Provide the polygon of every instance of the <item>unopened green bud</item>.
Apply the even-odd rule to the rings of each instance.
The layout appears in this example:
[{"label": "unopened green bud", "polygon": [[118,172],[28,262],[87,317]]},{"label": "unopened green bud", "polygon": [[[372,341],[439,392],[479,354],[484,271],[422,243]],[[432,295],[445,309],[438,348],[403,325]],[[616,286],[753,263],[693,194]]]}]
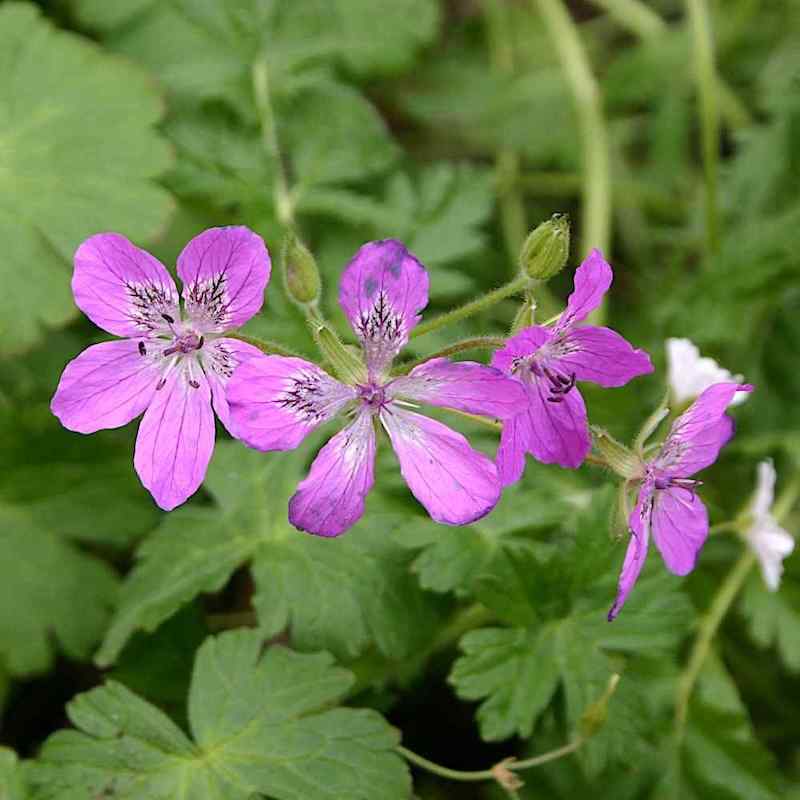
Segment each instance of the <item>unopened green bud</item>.
[{"label": "unopened green bud", "polygon": [[641,459],[632,451],[613,437],[603,429],[592,426],[593,441],[594,445],[600,453],[608,466],[613,472],[627,480],[639,477],[643,474],[643,465]]},{"label": "unopened green bud", "polygon": [[339,379],[348,384],[353,385],[366,383],[368,378],[365,364],[354,349],[343,344],[337,335],[328,325],[323,323],[318,326],[314,332],[317,343],[321,352]]},{"label": "unopened green bud", "polygon": [[539,280],[548,280],[559,272],[565,265],[569,254],[570,238],[570,229],[567,215],[556,214],[535,228],[528,236],[522,246],[519,259],[521,270],[530,277]]},{"label": "unopened green bud", "polygon": [[588,706],[584,711],[579,721],[578,730],[579,734],[584,740],[589,738],[598,732],[603,726],[607,719],[609,701],[616,690],[618,684],[620,679],[620,675],[615,673],[611,675],[606,688],[602,696]]},{"label": "unopened green bud", "polygon": [[313,254],[293,232],[289,231],[286,235],[283,245],[282,258],[284,270],[285,286],[290,297],[298,303],[306,305],[316,302],[319,297],[321,285],[319,271]]}]

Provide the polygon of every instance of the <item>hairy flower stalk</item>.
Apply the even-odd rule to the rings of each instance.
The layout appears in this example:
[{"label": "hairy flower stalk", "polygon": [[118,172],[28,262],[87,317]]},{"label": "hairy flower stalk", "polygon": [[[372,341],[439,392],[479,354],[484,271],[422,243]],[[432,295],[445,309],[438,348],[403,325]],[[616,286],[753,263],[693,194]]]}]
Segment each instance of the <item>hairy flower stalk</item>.
[{"label": "hairy flower stalk", "polygon": [[340,286],[340,303],[362,348],[360,362],[323,323],[318,340],[339,378],[334,378],[315,364],[298,358],[258,356],[238,368],[227,390],[235,435],[250,446],[264,451],[293,449],[320,424],[339,416],[349,423],[324,446],[289,504],[289,519],[297,528],[322,536],[337,536],[355,524],[364,512],[365,499],[373,484],[377,423],[387,432],[411,491],[435,521],[457,526],[477,520],[489,512],[500,499],[501,485],[494,462],[471,447],[461,434],[410,409],[423,403],[501,419],[510,418],[524,401],[523,389],[496,369],[472,362],[452,362],[444,358],[433,358],[400,377],[391,377],[391,365],[410,335],[428,301],[428,276],[424,267],[399,241],[385,240],[364,244],[346,268]]},{"label": "hairy flower stalk", "polygon": [[91,346],[66,366],[50,407],[66,428],[83,434],[121,426],[145,412],[136,441],[134,464],[140,479],[162,509],[170,511],[192,495],[202,482],[215,445],[214,410],[225,427],[231,426],[224,387],[241,361],[260,352],[252,345],[225,335],[230,328],[242,325],[260,310],[271,267],[269,255],[261,238],[245,227],[211,228],[190,241],[178,258],[178,273],[184,284],[181,309],[175,284],[162,263],[115,233],[98,234],[85,241],[77,250],[72,285],[76,304],[98,327],[123,338]]}]

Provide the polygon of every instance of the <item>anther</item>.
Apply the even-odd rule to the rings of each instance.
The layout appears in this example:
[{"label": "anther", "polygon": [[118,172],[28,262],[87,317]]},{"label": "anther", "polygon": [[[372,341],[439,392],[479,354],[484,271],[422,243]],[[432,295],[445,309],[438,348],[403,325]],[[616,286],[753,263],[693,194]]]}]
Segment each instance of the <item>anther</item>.
[{"label": "anther", "polygon": [[200,336],[196,349],[199,350],[203,347],[204,343],[204,336]]},{"label": "anther", "polygon": [[156,386],[156,390],[161,390],[164,386],[166,382],[166,378],[161,378]]},{"label": "anther", "polygon": [[199,382],[193,379],[189,379],[188,383],[192,388],[196,389],[200,386]]},{"label": "anther", "polygon": [[164,320],[170,325],[174,324],[174,318],[168,314],[164,313],[160,314]]},{"label": "anther", "polygon": [[146,348],[144,342],[140,341],[138,343],[138,351],[141,357],[146,355]]}]

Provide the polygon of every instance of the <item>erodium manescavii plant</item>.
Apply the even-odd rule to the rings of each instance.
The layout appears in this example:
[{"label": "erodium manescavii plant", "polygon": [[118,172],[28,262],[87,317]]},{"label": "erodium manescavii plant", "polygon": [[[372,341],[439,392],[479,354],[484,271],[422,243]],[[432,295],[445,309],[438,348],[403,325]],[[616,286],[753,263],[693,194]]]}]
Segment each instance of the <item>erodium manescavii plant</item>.
[{"label": "erodium manescavii plant", "polygon": [[799,725],[791,703],[800,673],[800,440],[799,303],[800,18],[795,2],[594,0],[208,0],[10,1],[0,3],[0,674],[0,800],[699,800],[800,800]]}]

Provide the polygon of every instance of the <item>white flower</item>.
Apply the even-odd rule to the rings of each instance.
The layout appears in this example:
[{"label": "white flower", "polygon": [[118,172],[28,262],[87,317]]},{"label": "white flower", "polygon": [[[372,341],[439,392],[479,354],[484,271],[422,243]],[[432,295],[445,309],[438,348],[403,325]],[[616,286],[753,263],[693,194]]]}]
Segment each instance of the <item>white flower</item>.
[{"label": "white flower", "polygon": [[759,463],[756,490],[751,509],[752,522],[746,533],[748,543],[758,558],[764,580],[770,591],[777,591],[783,570],[782,562],[794,549],[794,537],[780,526],[778,522],[771,514],[776,476],[775,470],[771,459]]},{"label": "white flower", "polygon": [[[681,405],[686,402],[693,400],[709,387],[717,383],[730,381],[741,382],[742,377],[733,375],[727,370],[721,367],[711,358],[701,356],[697,347],[688,339],[668,338],[666,342],[669,384],[675,403]],[[745,401],[748,395],[744,392],[737,392],[730,405],[737,405]]]}]

